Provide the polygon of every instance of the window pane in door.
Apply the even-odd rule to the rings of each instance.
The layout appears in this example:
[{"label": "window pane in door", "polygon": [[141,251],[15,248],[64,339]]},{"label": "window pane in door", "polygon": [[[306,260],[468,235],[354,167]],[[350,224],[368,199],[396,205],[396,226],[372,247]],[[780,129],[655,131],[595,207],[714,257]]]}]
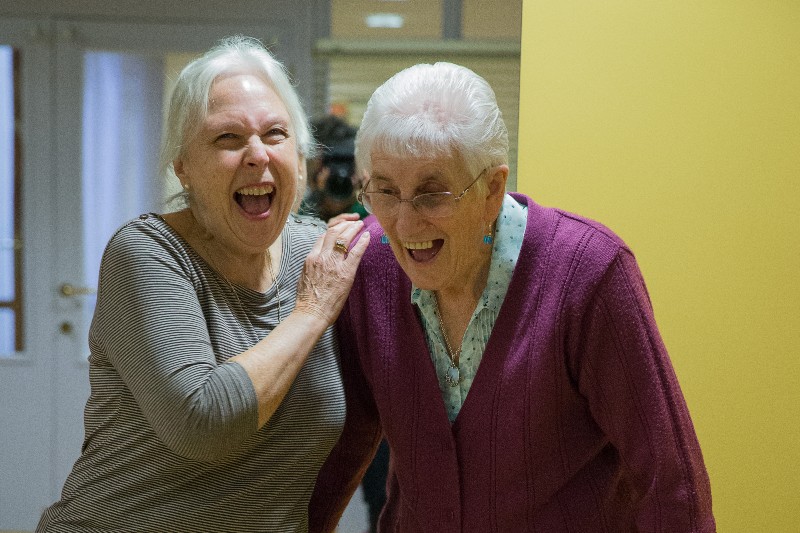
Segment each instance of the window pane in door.
[{"label": "window pane in door", "polygon": [[0,240],[0,301],[12,300],[14,295],[13,276],[13,246],[14,172],[15,158],[13,141],[14,129],[14,116],[13,95],[14,91],[13,70],[13,50],[7,46],[0,46],[0,155],[0,199]]},{"label": "window pane in door", "polygon": [[102,51],[85,53],[84,60],[83,146],[83,194],[85,263],[86,280],[90,286],[95,283],[103,250],[109,238],[122,223],[146,211],[158,210],[161,190],[158,174],[158,154],[161,135],[161,127],[164,69],[162,57]]},{"label": "window pane in door", "polygon": [[7,308],[0,308],[0,335],[0,357],[7,356],[14,353],[14,336],[6,333],[13,333],[15,328],[15,315],[13,311]]},{"label": "window pane in door", "polygon": [[[163,127],[165,103],[171,88],[170,80],[175,78],[178,71],[195,55],[181,54],[155,54],[93,50],[83,54],[82,157],[83,261],[84,287],[96,287],[102,254],[109,239],[123,223],[143,213],[163,211],[165,197],[178,190],[176,185],[166,186],[159,172],[159,150]],[[87,294],[84,298],[85,325],[89,323],[95,306],[95,295]]]},{"label": "window pane in door", "polygon": [[15,61],[14,49],[9,46],[0,46],[0,357],[9,356],[22,349],[22,326],[19,270],[20,252],[17,239],[18,199],[15,193],[18,186],[16,169],[19,163],[15,148],[15,96],[17,92],[14,73]]}]

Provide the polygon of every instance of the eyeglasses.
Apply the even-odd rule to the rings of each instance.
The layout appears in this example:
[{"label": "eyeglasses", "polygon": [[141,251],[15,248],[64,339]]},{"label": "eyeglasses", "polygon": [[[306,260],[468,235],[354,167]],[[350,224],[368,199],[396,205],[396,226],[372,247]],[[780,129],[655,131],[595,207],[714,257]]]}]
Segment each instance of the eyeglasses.
[{"label": "eyeglasses", "polygon": [[476,178],[459,194],[447,191],[441,192],[419,194],[410,199],[401,199],[398,194],[381,190],[370,190],[371,180],[367,182],[363,189],[358,195],[358,199],[368,212],[383,217],[389,217],[397,214],[401,203],[406,202],[410,203],[417,212],[424,217],[431,218],[442,218],[450,216],[455,212],[457,204],[482,176],[488,168],[480,172]]}]

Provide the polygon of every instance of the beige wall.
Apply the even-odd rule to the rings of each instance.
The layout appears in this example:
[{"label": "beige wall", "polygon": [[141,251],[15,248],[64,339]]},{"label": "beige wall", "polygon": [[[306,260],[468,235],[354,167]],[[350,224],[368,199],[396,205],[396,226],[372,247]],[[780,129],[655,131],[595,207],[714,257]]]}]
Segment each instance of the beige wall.
[{"label": "beige wall", "polygon": [[[442,0],[410,0],[399,2],[388,2],[376,0],[332,0],[331,9],[331,37],[336,38],[399,38],[403,39],[416,38],[437,39],[441,37],[442,29]],[[364,21],[366,14],[390,12],[402,15],[405,19],[404,28],[394,29],[367,28]]]},{"label": "beige wall", "polygon": [[[442,34],[442,11],[444,4],[442,0],[416,0],[394,1],[366,0],[332,0],[331,9],[331,37],[335,38],[382,39],[386,38],[407,39],[423,38],[428,39],[440,39]],[[520,38],[521,24],[522,0],[462,0],[461,17],[463,39],[516,40]],[[405,18],[405,27],[398,29],[370,29],[365,26],[364,19],[368,13],[397,13]]]},{"label": "beige wall", "polygon": [[500,39],[520,39],[521,29],[522,0],[462,0],[462,39],[484,39],[491,40]]},{"label": "beige wall", "polygon": [[557,205],[598,219],[615,229],[635,251],[649,288],[658,321],[689,404],[710,474],[719,532],[736,533],[797,531],[800,514],[800,224],[800,4],[794,0],[658,1],[630,0],[525,0],[523,18],[519,167],[518,187],[544,204]]}]

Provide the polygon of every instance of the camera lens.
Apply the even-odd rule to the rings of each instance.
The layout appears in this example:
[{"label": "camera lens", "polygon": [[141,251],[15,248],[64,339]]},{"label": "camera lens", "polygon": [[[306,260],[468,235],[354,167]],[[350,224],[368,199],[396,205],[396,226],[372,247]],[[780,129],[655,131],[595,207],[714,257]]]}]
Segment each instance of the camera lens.
[{"label": "camera lens", "polygon": [[325,161],[324,164],[329,170],[329,174],[325,184],[325,192],[330,195],[336,198],[343,199],[351,197],[354,191],[353,185],[351,177],[355,170],[354,159],[338,158]]}]

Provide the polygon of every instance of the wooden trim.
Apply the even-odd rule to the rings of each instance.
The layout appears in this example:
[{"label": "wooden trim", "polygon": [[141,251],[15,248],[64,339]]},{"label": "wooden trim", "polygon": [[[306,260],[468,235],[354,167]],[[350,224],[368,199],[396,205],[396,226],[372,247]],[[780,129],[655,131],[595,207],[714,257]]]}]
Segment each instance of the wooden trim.
[{"label": "wooden trim", "polygon": [[505,57],[520,57],[521,45],[519,41],[475,41],[453,40],[410,40],[406,41],[396,40],[354,40],[332,39],[318,39],[314,45],[312,52],[315,57],[347,56],[351,55],[366,56],[375,56],[421,54],[441,55],[446,53],[448,56],[461,55],[473,57],[480,56]]}]

